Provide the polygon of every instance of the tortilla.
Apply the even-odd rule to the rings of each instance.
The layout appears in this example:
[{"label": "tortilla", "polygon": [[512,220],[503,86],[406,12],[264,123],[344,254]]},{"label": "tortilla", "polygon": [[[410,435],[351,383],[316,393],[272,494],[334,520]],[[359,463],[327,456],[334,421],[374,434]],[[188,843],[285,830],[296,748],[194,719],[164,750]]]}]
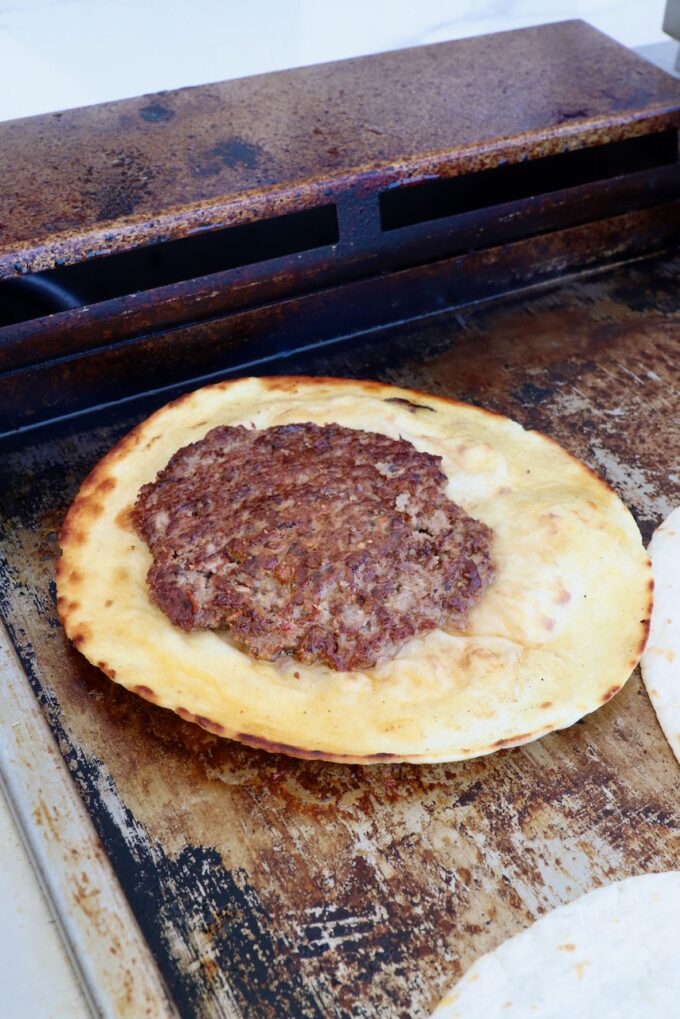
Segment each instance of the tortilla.
[{"label": "tortilla", "polygon": [[678,1014],[680,995],[680,970],[677,965],[678,953],[677,918],[680,911],[680,871],[632,877],[597,890],[547,914],[525,930],[477,960],[435,1010],[431,1019],[527,1019],[574,1019],[579,1016],[592,1019],[667,1019]]},{"label": "tortilla", "polygon": [[651,619],[649,640],[641,660],[641,670],[644,683],[662,729],[676,757],[680,763],[680,507],[675,509],[655,531],[649,546],[655,586],[654,608]]},{"label": "tortilla", "polygon": [[[309,378],[254,378],[220,383],[191,393],[161,409],[126,436],[91,472],[70,509],[60,536],[62,556],[58,564],[58,610],[67,634],[87,658],[117,682],[213,732],[258,747],[303,757],[352,762],[459,760],[514,746],[571,724],[613,697],[627,680],[644,647],[651,608],[651,569],[633,518],[608,485],[551,440],[504,417],[473,406],[372,382]],[[130,510],[142,485],[152,480],[177,449],[202,437],[217,424],[244,424],[260,428],[295,422],[333,423],[405,438],[418,449],[441,456],[451,499],[495,531],[491,549],[497,577],[470,614],[466,631],[452,634],[437,630],[410,640],[393,659],[364,672],[338,672],[285,657],[269,662],[254,659],[235,648],[226,632],[180,631],[149,599],[146,581],[151,555],[130,524]]]}]

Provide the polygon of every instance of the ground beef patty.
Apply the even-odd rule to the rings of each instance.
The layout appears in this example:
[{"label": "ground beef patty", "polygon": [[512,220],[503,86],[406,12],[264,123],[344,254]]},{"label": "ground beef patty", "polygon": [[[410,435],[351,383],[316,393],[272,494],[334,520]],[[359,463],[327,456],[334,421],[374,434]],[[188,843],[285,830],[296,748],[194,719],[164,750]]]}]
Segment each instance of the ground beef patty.
[{"label": "ground beef patty", "polygon": [[174,624],[184,629],[223,628],[250,655],[269,661],[286,652],[307,663],[321,662],[337,670],[366,669],[393,656],[410,637],[439,626],[449,630],[464,628],[468,611],[494,576],[489,554],[491,531],[447,498],[440,457],[418,452],[409,442],[336,425],[294,424],[255,430],[239,426],[214,428],[204,439],[177,451],[156,481],[141,488],[133,513],[136,527],[155,557],[147,578],[154,599]]}]

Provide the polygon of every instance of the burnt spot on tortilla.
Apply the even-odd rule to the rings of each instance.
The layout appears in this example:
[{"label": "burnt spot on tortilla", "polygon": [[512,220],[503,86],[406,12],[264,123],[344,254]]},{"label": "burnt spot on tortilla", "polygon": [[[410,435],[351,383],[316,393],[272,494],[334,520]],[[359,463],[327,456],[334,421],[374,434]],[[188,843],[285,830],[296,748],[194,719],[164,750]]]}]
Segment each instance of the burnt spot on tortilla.
[{"label": "burnt spot on tortilla", "polygon": [[104,606],[108,608],[109,607],[111,607],[114,603],[112,599],[108,598],[104,601]]},{"label": "burnt spot on tortilla", "polygon": [[575,951],[575,945],[571,943],[566,943],[558,946],[559,950],[569,952]]},{"label": "burnt spot on tortilla", "polygon": [[147,686],[142,684],[139,684],[132,687],[132,691],[145,699],[154,702],[158,701],[155,692]]},{"label": "burnt spot on tortilla", "polygon": [[224,727],[219,723],[212,720],[204,716],[197,715],[195,718],[196,722],[203,728],[218,735],[223,735],[225,731]]},{"label": "burnt spot on tortilla", "polygon": [[421,409],[435,413],[435,409],[425,404],[419,404],[405,398],[399,397],[388,397],[383,401],[386,403],[396,404],[406,406],[412,414]]},{"label": "burnt spot on tortilla", "polygon": [[602,703],[605,703],[612,699],[622,688],[620,684],[616,684],[611,687],[604,695],[602,699]]},{"label": "burnt spot on tortilla", "polygon": [[189,711],[183,707],[179,706],[174,709],[176,714],[180,717],[186,721],[190,722],[194,722],[194,715]]},{"label": "burnt spot on tortilla", "polygon": [[107,475],[96,485],[96,491],[102,494],[105,494],[111,491],[116,487],[117,483],[116,479],[112,475]]},{"label": "burnt spot on tortilla", "polygon": [[[158,416],[164,416],[169,410],[178,408],[186,403],[190,403],[196,394],[193,392],[189,392],[178,397],[171,401],[158,411],[157,415],[153,415],[152,418]],[[218,384],[221,388],[224,384]],[[143,424],[138,427],[143,427],[144,423]]]},{"label": "burnt spot on tortilla", "polygon": [[75,585],[81,583],[84,578],[82,574],[76,569],[73,569],[70,574],[68,579],[70,583]]},{"label": "burnt spot on tortilla", "polygon": [[302,759],[313,760],[326,760],[339,762],[368,763],[394,762],[402,760],[401,756],[389,753],[379,752],[374,754],[360,755],[345,754],[309,748],[305,748],[274,741],[248,733],[237,733],[234,738],[252,748],[272,753],[277,753]]},{"label": "burnt spot on tortilla", "polygon": [[543,709],[547,709],[553,706],[553,702],[549,701],[545,701],[539,706]]},{"label": "burnt spot on tortilla", "polygon": [[[266,380],[266,388],[270,391],[297,392],[299,385],[299,381],[297,377],[273,377]],[[228,382],[222,385],[228,386],[230,383]]]},{"label": "burnt spot on tortilla", "polygon": [[501,749],[507,747],[509,748],[532,739],[534,735],[533,733],[529,732],[502,739],[493,744],[493,748]]},{"label": "burnt spot on tortilla", "polygon": [[632,664],[634,668],[637,664],[646,646],[649,636],[651,621],[651,617],[640,621],[643,628],[637,652]]},{"label": "burnt spot on tortilla", "polygon": [[67,544],[70,546],[77,546],[84,543],[85,537],[81,529],[74,526],[69,515],[66,519],[59,533],[59,541],[62,547]]},{"label": "burnt spot on tortilla", "polygon": [[115,518],[115,523],[122,529],[131,531],[135,533],[132,514],[133,508],[132,506],[128,506],[119,511]]}]

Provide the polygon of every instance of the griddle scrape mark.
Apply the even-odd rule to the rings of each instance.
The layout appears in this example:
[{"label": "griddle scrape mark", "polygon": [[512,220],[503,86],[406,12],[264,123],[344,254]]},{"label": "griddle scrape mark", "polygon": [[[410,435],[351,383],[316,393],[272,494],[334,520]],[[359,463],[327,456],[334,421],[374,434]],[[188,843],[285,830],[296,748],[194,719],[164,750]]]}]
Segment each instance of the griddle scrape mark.
[{"label": "griddle scrape mark", "polygon": [[359,915],[353,910],[339,904],[331,903],[324,903],[313,907],[307,911],[308,922],[301,926],[298,949],[301,958],[318,958],[329,952],[338,951],[338,946],[342,945],[343,958],[358,957],[362,955],[364,939],[370,939],[373,947],[373,962],[389,960],[393,962],[400,957],[402,953],[394,951],[389,938],[375,939],[376,929],[389,928],[389,917],[386,909],[375,905]]},{"label": "griddle scrape mark", "polygon": [[[168,855],[120,800],[114,785],[98,761],[80,758],[77,775],[103,844],[116,863],[117,873],[143,932],[169,986],[180,1015],[205,1015],[221,997],[220,988],[226,978],[241,1014],[267,1016],[292,1015],[313,1019],[323,1019],[324,1013],[300,971],[299,946],[272,930],[271,918],[243,869],[228,870],[216,849],[187,845],[176,857]],[[116,798],[116,811],[110,812],[110,798]]]},{"label": "griddle scrape mark", "polygon": [[[103,763],[73,744],[62,722],[61,708],[54,694],[43,688],[36,666],[37,653],[25,633],[20,637],[12,623],[4,584],[0,583],[0,610],[21,663],[38,700],[47,713],[52,730],[116,873],[181,1017],[205,1015],[226,996],[225,982],[241,1016],[274,1016],[285,1015],[324,1019],[326,1014],[301,974],[297,943],[272,929],[272,919],[243,870],[229,871],[216,849],[189,846],[171,857],[125,805]],[[78,656],[79,668],[96,672]]]}]

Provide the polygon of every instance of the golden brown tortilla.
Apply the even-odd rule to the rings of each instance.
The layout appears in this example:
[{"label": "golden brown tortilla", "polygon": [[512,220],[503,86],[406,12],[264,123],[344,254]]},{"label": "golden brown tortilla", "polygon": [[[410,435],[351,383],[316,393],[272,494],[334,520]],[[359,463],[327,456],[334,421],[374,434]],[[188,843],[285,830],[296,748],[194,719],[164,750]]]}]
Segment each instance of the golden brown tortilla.
[{"label": "golden brown tortilla", "polygon": [[[221,383],[198,390],[162,408],[123,439],[90,473],[71,507],[61,533],[62,558],[58,564],[58,610],[67,633],[85,656],[115,681],[215,733],[255,746],[299,756],[360,763],[406,760],[426,762],[463,759],[518,745],[570,724],[616,695],[636,665],[646,640],[652,597],[651,568],[632,516],[607,484],[550,439],[499,415],[461,403],[373,382],[310,378],[254,378]],[[152,480],[177,449],[201,438],[216,425],[250,424],[258,428],[305,421],[343,425],[407,439],[418,449],[442,456],[450,497],[472,516],[493,527],[496,579],[471,613],[466,633],[450,634],[437,630],[409,641],[394,659],[364,672],[339,673],[320,665],[305,666],[288,657],[271,662],[254,660],[231,644],[227,632],[181,631],[150,601],[145,579],[152,557],[129,523],[129,512],[142,485]]]}]

